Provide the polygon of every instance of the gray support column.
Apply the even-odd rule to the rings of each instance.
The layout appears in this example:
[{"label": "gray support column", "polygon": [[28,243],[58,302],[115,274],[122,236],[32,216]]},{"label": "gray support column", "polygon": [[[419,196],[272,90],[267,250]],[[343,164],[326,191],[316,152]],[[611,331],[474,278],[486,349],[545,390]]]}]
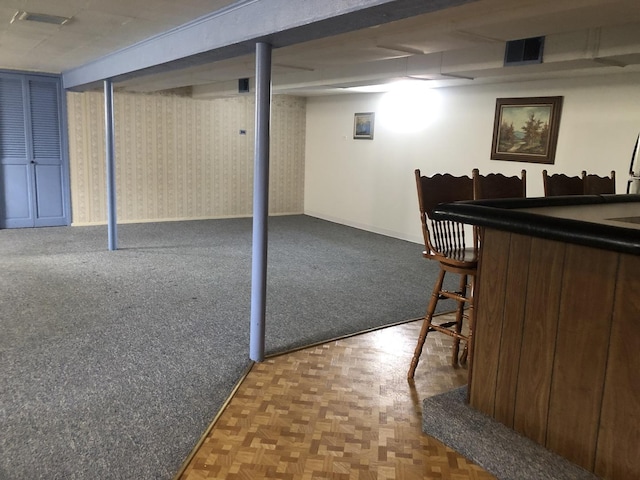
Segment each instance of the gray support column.
[{"label": "gray support column", "polygon": [[105,128],[106,160],[107,204],[108,240],[108,250],[117,250],[117,231],[116,208],[115,166],[114,118],[113,97],[113,85],[111,80],[107,79],[104,83],[105,107]]},{"label": "gray support column", "polygon": [[252,262],[251,313],[250,338],[250,359],[259,362],[264,361],[266,296],[268,209],[269,166],[271,90],[271,56],[272,48],[270,44],[259,42],[256,46],[256,106],[255,129],[254,183],[253,198],[253,229]]}]

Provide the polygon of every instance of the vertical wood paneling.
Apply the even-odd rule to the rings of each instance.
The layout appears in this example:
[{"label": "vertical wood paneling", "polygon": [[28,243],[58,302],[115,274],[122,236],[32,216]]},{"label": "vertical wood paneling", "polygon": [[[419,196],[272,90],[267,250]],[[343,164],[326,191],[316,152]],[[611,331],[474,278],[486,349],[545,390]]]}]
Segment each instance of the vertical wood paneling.
[{"label": "vertical wood paneling", "polygon": [[514,417],[514,428],[538,443],[544,444],[546,433],[545,429],[547,422],[548,408],[559,306],[560,302],[565,244],[535,238],[532,240],[527,290],[522,345]]},{"label": "vertical wood paneling", "polygon": [[517,383],[519,370],[525,309],[525,301],[528,282],[529,259],[531,258],[531,238],[515,234],[511,234],[511,243],[508,248],[509,254],[509,263],[507,272],[507,292],[505,300],[501,340],[499,348],[499,365],[496,386],[494,417],[499,421],[513,428]]},{"label": "vertical wood paneling", "polygon": [[[637,378],[640,367],[640,275],[640,257],[536,238],[531,239],[511,234],[508,268],[491,270],[482,263],[477,308],[478,321],[501,326],[500,343],[496,346],[496,336],[478,326],[471,401],[472,406],[491,415],[491,389],[480,383],[491,382],[496,368],[490,349],[500,350],[493,417],[509,426],[510,410],[513,406],[513,428],[540,444],[608,480],[640,478],[640,383]],[[482,262],[487,262],[502,249],[499,237],[486,233]],[[500,299],[486,301],[489,295],[499,296],[505,294],[502,314],[496,306]],[[524,317],[519,344],[517,321],[524,304]],[[502,272],[506,277],[506,290],[502,288],[503,281],[496,278]],[[484,318],[501,315],[501,323]]]},{"label": "vertical wood paneling", "polygon": [[494,412],[495,392],[499,358],[499,349],[495,347],[500,341],[504,310],[504,301],[507,286],[506,282],[509,259],[508,252],[511,234],[495,230],[486,229],[483,233],[483,244],[474,300],[477,314],[475,320],[473,362],[483,366],[479,369],[475,369],[473,373],[470,400],[474,407],[482,412],[492,416]]},{"label": "vertical wood paneling", "polygon": [[615,480],[640,478],[640,382],[638,378],[640,367],[640,256],[621,255],[617,278],[609,354],[606,373],[598,442],[595,473],[604,478]]},{"label": "vertical wood paneling", "polygon": [[602,340],[609,339],[612,315],[615,284],[610,279],[615,278],[619,254],[570,244],[565,255],[562,295],[558,321],[558,331],[549,409],[546,446],[566,458],[590,470],[594,467],[597,430],[600,413],[604,377],[608,351],[608,342]]},{"label": "vertical wood paneling", "polygon": [[[119,222],[137,222],[237,216],[248,216],[252,214],[254,100],[252,95],[213,100],[194,100],[187,97],[115,93],[117,205]],[[69,116],[69,139],[73,225],[106,223],[104,164],[104,106],[101,92],[67,93]],[[306,99],[297,97],[274,96],[272,119],[270,199],[269,214],[291,214],[304,212],[304,152],[306,113]],[[240,130],[245,130],[247,135],[240,135]]]}]

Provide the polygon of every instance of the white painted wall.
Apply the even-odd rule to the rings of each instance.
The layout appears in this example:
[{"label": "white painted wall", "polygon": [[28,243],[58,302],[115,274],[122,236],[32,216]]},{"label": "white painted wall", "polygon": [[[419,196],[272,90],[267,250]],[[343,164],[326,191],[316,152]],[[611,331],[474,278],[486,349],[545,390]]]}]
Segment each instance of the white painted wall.
[{"label": "white painted wall", "polygon": [[[578,176],[582,170],[603,175],[616,171],[618,194],[625,191],[631,154],[640,126],[640,74],[622,75],[439,89],[442,96],[442,115],[427,128],[416,133],[397,133],[384,126],[377,114],[373,140],[352,140],[353,116],[355,112],[378,112],[382,94],[356,94],[309,98],[307,104],[305,191],[305,214],[418,243],[422,243],[414,176],[417,167],[425,174],[444,173],[471,175],[471,170],[476,167],[483,173],[498,172],[515,176],[523,168],[527,170],[528,197],[543,196],[542,170]],[[490,160],[490,154],[496,97],[564,96],[555,165]]]}]

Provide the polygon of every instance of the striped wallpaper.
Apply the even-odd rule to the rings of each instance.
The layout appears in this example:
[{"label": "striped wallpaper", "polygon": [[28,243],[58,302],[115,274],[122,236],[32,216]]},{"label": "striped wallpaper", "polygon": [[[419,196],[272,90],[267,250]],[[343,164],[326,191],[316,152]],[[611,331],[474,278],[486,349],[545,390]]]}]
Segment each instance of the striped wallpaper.
[{"label": "striped wallpaper", "polygon": [[[248,216],[252,214],[254,120],[254,97],[250,95],[210,100],[197,100],[180,96],[133,94],[115,92],[114,96],[116,159],[117,222],[122,223]],[[104,98],[102,92],[67,93],[69,133],[70,176],[73,225],[105,224],[107,219],[104,129]],[[300,97],[274,96],[272,102],[269,214],[300,214],[304,208],[304,164],[306,100]]]}]

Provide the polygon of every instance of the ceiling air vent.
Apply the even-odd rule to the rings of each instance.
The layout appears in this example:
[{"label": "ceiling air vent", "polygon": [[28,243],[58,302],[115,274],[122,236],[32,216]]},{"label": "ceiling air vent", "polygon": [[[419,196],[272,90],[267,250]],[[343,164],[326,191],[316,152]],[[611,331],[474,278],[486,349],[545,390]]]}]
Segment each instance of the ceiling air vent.
[{"label": "ceiling air vent", "polygon": [[69,17],[65,17],[46,14],[39,13],[35,13],[23,11],[17,11],[14,15],[10,23],[14,23],[16,21],[30,21],[50,24],[59,25],[63,25],[67,23],[70,19]]},{"label": "ceiling air vent", "polygon": [[520,65],[542,63],[544,40],[545,37],[534,37],[525,39],[509,41],[506,44],[504,63],[505,66]]}]

